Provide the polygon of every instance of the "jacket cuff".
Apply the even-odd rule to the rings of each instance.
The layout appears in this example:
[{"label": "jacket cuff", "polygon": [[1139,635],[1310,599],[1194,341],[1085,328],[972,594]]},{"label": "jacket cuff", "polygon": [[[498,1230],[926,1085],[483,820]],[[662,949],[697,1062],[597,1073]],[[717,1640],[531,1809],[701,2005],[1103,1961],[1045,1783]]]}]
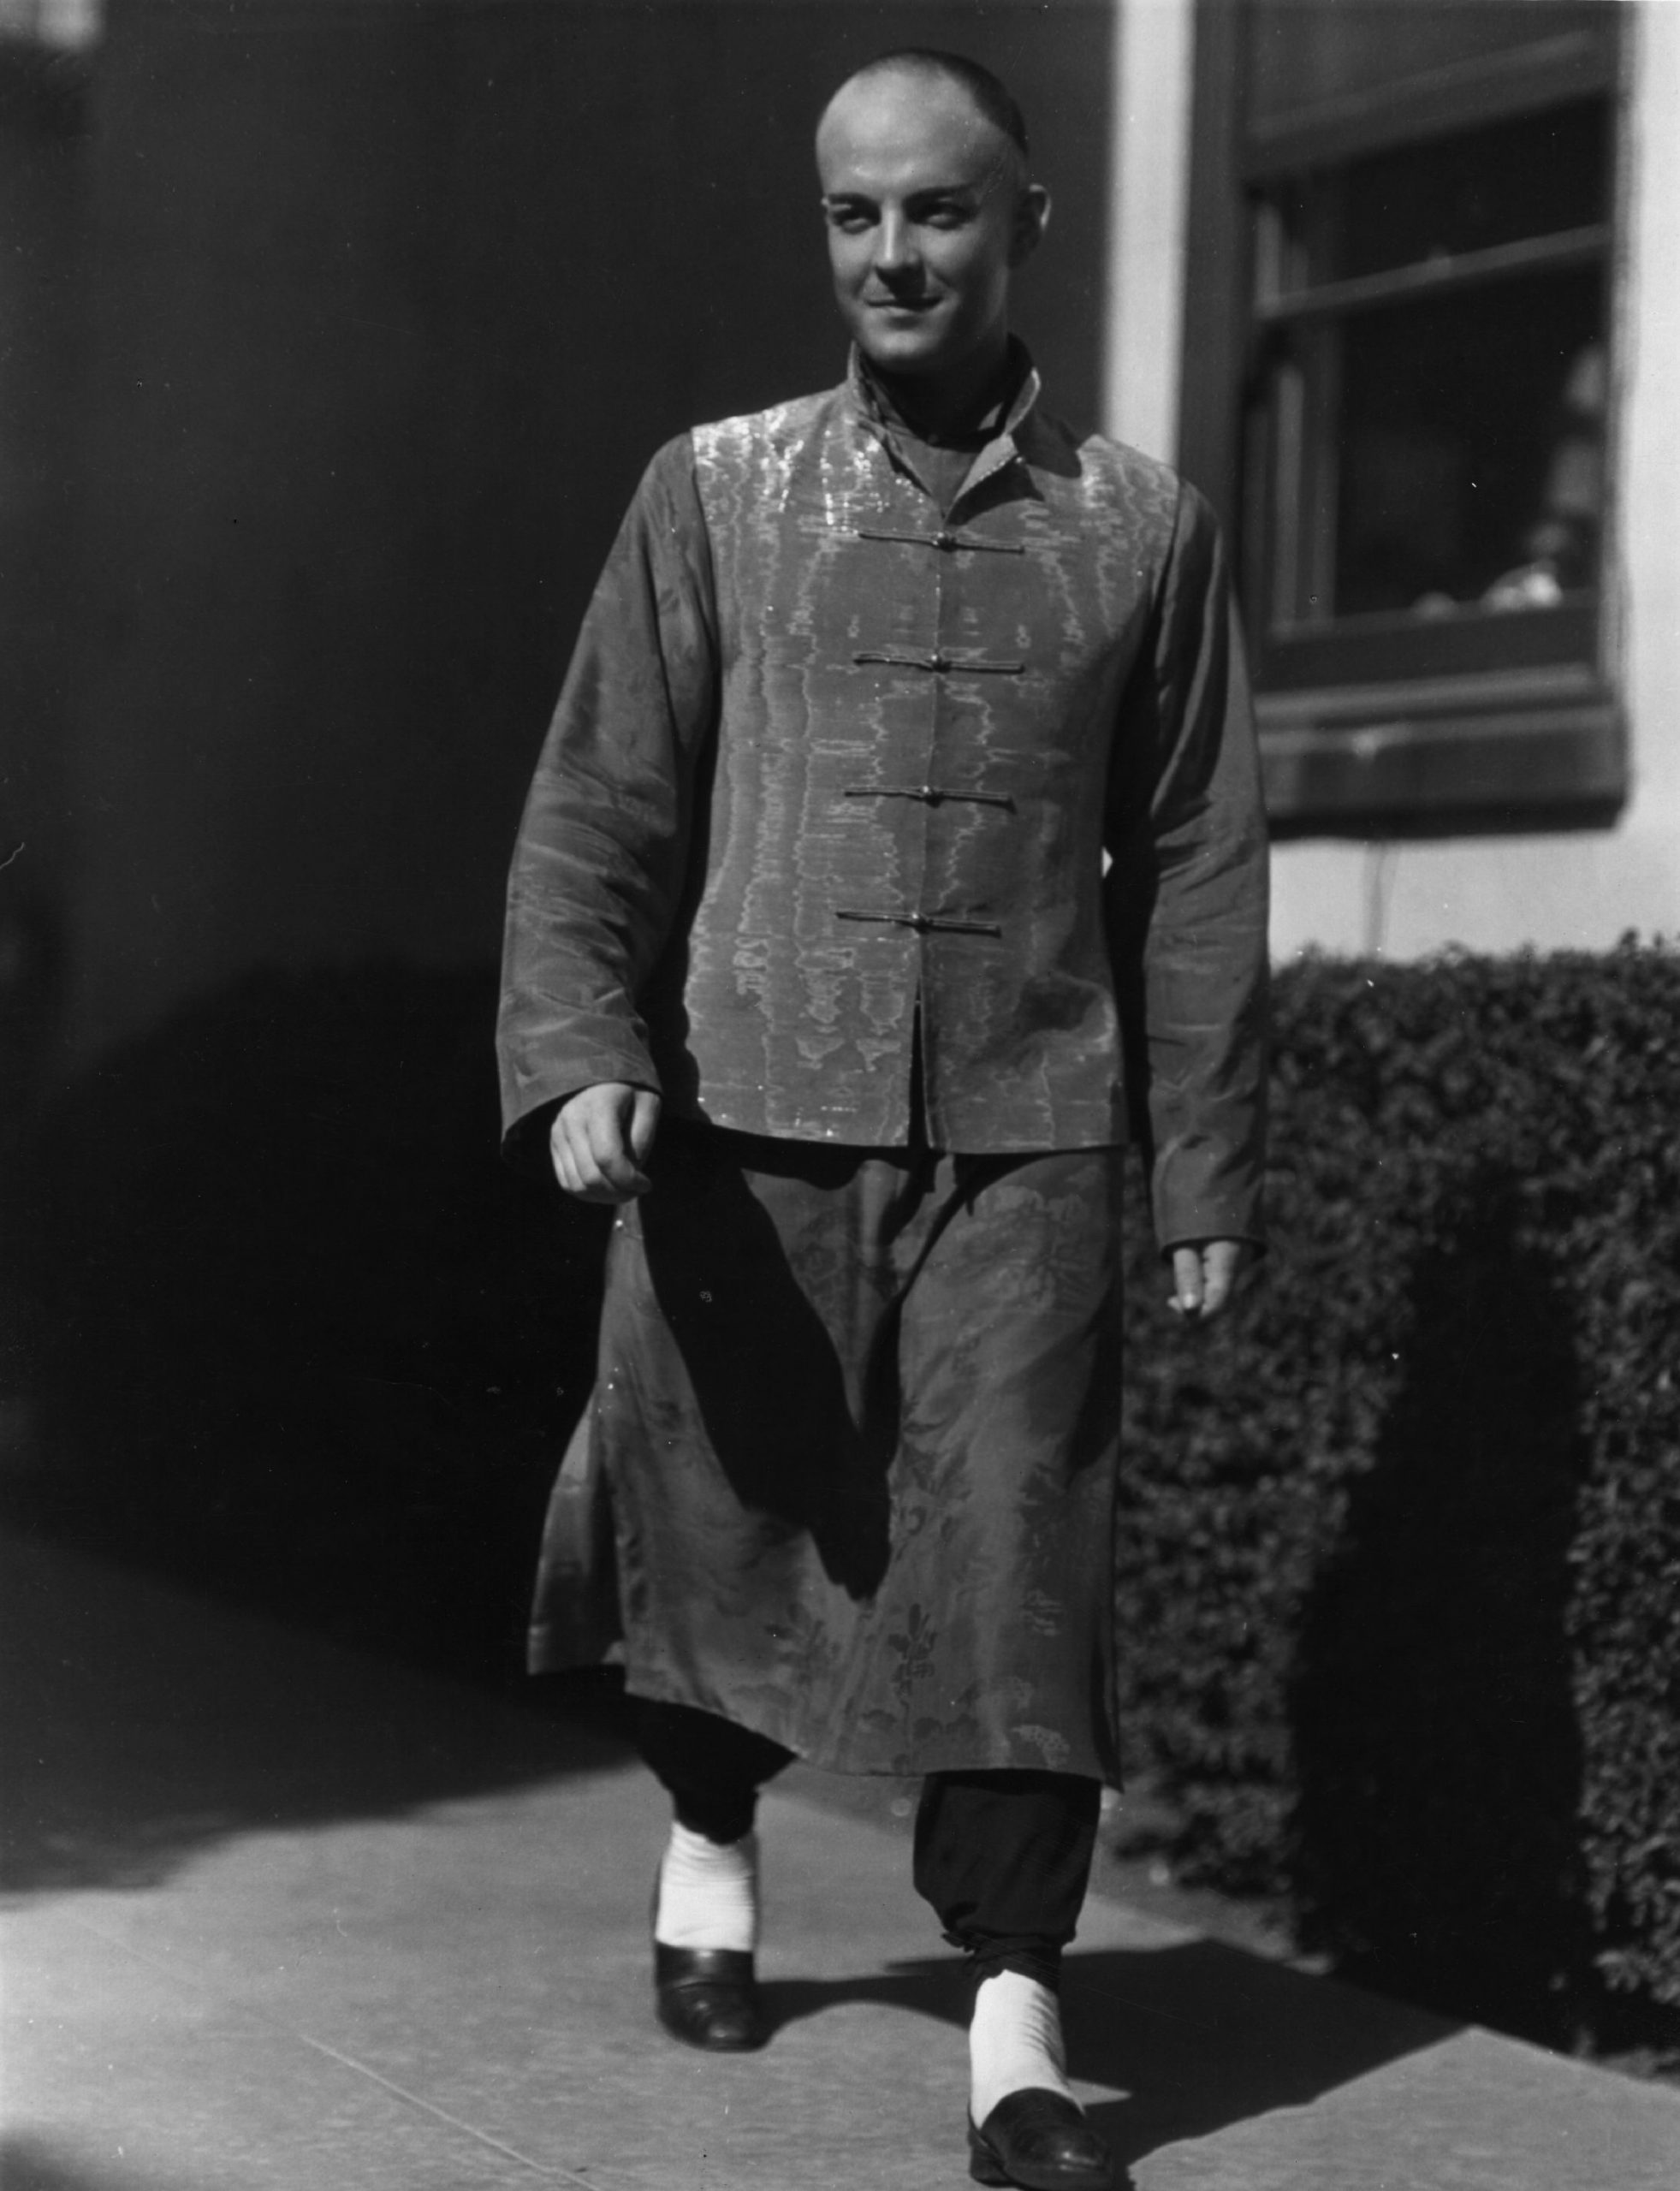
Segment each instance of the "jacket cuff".
[{"label": "jacket cuff", "polygon": [[521,1168],[546,1168],[548,1137],[557,1108],[583,1089],[608,1082],[620,1082],[663,1095],[659,1078],[644,1054],[588,1055],[566,1060],[562,1066],[523,1084],[505,1078],[502,1091],[502,1132],[501,1148],[504,1160]]},{"label": "jacket cuff", "polygon": [[1240,1153],[1220,1156],[1209,1148],[1191,1146],[1161,1152],[1154,1168],[1152,1212],[1156,1239],[1163,1257],[1176,1245],[1224,1238],[1248,1241],[1262,1253],[1267,1241],[1260,1185],[1253,1167]]}]

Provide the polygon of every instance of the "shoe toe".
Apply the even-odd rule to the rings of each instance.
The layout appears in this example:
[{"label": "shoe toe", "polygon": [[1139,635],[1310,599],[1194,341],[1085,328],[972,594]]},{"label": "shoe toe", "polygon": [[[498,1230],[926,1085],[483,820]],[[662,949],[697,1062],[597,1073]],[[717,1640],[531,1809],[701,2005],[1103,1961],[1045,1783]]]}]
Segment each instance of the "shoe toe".
[{"label": "shoe toe", "polygon": [[751,1954],[734,1951],[674,1949],[656,1942],[655,1963],[656,2009],[662,2028],[683,2043],[709,2051],[747,2051],[762,2047],[769,2034]]},{"label": "shoe toe", "polygon": [[662,2027],[680,2041],[703,2050],[717,2051],[750,2051],[763,2045],[763,2028],[753,2002],[735,1986],[696,1986],[666,1989],[657,1996],[656,2011]]},{"label": "shoe toe", "polygon": [[971,2173],[976,2181],[990,2185],[1016,2185],[1026,2191],[1109,2191],[1115,2182],[1113,2156],[1073,2101],[1053,2090],[1031,2087],[1009,2094],[991,2111],[982,2126],[970,2125]]}]

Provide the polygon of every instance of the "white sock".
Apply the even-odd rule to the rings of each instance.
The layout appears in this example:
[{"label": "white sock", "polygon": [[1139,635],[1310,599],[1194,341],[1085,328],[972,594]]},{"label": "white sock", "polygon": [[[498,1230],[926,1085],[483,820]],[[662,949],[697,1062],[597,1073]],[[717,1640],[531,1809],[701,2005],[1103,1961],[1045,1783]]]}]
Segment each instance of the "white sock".
[{"label": "white sock", "polygon": [[661,1865],[654,1931],[656,1941],[674,1947],[752,1951],[757,1946],[758,1914],[757,1834],[751,1832],[733,1844],[719,1844],[674,1822]]},{"label": "white sock", "polygon": [[1045,1985],[1018,1972],[1005,1969],[982,1981],[977,1989],[970,2034],[972,2117],[981,2126],[999,2102],[1011,2093],[1026,2087],[1047,2088],[1072,2099],[1066,2076],[1058,1998]]}]

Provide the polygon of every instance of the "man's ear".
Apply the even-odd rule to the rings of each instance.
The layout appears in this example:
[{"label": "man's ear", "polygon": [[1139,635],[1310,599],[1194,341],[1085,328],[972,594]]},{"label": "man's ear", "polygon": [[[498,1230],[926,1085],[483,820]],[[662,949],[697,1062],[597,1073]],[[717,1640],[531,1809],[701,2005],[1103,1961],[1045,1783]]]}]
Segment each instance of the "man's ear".
[{"label": "man's ear", "polygon": [[1041,242],[1051,214],[1050,195],[1043,185],[1030,182],[1021,190],[1016,209],[1008,260],[1011,269],[1019,267],[1031,256]]}]

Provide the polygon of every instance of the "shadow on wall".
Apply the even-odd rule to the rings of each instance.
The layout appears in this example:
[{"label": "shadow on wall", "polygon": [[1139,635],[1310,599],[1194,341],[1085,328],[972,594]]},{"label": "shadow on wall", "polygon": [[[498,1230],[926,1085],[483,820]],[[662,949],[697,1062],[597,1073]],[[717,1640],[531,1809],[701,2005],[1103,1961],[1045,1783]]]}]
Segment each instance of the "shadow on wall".
[{"label": "shadow on wall", "polygon": [[369,965],[354,971],[252,977],[113,1054],[42,1119],[28,1156],[27,1379],[39,1425],[37,1464],[8,1487],[12,1511],[38,1527],[317,1624],[336,1636],[480,1676],[518,1670],[541,1517],[556,1462],[591,1381],[603,1232],[600,1214],[568,1206],[551,1183],[513,1173],[499,1159],[493,1056],[494,974]]},{"label": "shadow on wall", "polygon": [[33,1166],[32,1131],[40,1112],[48,1053],[61,1006],[62,959],[61,935],[52,909],[40,895],[19,888],[0,862],[0,1440],[5,1439],[21,1409],[27,1370],[23,1357],[27,1283],[20,1244],[27,1228],[27,1184]]},{"label": "shadow on wall", "polygon": [[1369,1470],[1351,1486],[1340,1541],[1305,1606],[1293,1708],[1298,1782],[1294,1873],[1313,1943],[1335,1951],[1339,1968],[1451,2014],[1469,2014],[1552,2040],[1569,2034],[1591,1974],[1580,1834],[1582,1760],[1566,1630],[1581,1414],[1570,1315],[1543,1262],[1520,1242],[1511,1193],[1481,1180],[1461,1238],[1424,1256],[1415,1274],[1404,1381],[1394,1397]]}]

